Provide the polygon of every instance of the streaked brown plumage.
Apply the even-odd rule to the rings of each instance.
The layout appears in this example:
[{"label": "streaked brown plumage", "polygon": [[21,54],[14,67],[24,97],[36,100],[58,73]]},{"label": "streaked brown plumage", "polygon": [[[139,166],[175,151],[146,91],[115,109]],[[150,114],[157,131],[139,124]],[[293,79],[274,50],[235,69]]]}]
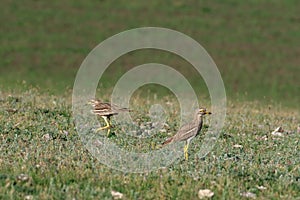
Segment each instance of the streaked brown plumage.
[{"label": "streaked brown plumage", "polygon": [[188,150],[189,144],[192,139],[198,135],[202,127],[203,121],[203,116],[207,114],[211,114],[212,113],[205,110],[207,109],[204,108],[198,109],[192,122],[185,125],[181,127],[177,134],[167,139],[163,144],[164,145],[174,142],[181,141],[186,141],[186,143],[184,147],[184,155],[186,160],[188,160]]},{"label": "streaked brown plumage", "polygon": [[112,126],[110,120],[110,118],[114,115],[116,115],[121,112],[131,112],[131,110],[127,108],[121,108],[117,106],[106,102],[102,102],[99,100],[90,100],[89,105],[90,103],[93,107],[93,113],[94,113],[99,116],[101,116],[104,120],[107,126],[98,128],[97,131],[102,130],[108,129],[107,134],[108,137],[110,133],[110,129]]}]

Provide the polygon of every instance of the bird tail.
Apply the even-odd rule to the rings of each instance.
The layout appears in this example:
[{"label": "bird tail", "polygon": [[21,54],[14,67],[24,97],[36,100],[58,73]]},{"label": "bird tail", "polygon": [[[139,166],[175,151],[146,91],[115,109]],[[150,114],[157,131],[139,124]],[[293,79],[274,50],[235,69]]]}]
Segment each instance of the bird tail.
[{"label": "bird tail", "polygon": [[171,143],[173,139],[173,137],[168,138],[164,143],[163,141],[162,145],[165,145]]},{"label": "bird tail", "polygon": [[120,108],[119,111],[124,112],[133,112],[133,110],[128,108]]}]

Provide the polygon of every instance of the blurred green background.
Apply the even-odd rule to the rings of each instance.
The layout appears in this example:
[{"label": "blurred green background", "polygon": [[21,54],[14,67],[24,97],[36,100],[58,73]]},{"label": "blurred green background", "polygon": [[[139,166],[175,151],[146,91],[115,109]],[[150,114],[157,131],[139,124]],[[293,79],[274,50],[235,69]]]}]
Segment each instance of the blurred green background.
[{"label": "blurred green background", "polygon": [[[11,1],[5,0],[1,2],[0,71],[0,80],[1,90],[13,91],[23,89],[32,85],[52,94],[60,94],[66,91],[71,91],[77,70],[84,59],[91,50],[102,41],[115,34],[133,28],[149,26],[170,28],[184,33],[198,41],[208,52],[216,63],[222,75],[229,99],[236,100],[256,100],[268,103],[272,102],[278,104],[291,107],[299,108],[300,96],[300,17],[299,13],[300,1],[295,0],[277,1],[259,1],[255,0],[247,1],[228,0],[224,1],[185,1],[181,0],[169,1],[116,1],[56,1]],[[99,85],[103,88],[111,89],[121,75],[136,65],[151,62],[158,62],[172,66],[186,76],[198,93],[205,89],[204,83],[189,64],[176,56],[169,53],[152,50],[145,50],[130,53],[118,59],[108,68]]]}]

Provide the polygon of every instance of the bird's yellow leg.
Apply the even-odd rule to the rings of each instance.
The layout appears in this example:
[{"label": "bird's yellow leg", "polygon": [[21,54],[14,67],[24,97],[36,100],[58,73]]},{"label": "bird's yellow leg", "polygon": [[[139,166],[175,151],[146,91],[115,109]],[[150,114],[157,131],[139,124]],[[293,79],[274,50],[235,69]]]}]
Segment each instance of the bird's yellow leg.
[{"label": "bird's yellow leg", "polygon": [[110,129],[112,126],[111,122],[109,118],[105,118],[107,119],[105,120],[107,124],[108,128],[107,135],[107,137],[109,137],[111,130]]},{"label": "bird's yellow leg", "polygon": [[104,117],[103,115],[102,119],[103,118],[106,124],[106,126],[98,128],[96,131],[99,132],[97,131],[108,129],[108,133],[109,135],[111,125],[110,124],[107,118],[108,117]]},{"label": "bird's yellow leg", "polygon": [[184,152],[185,160],[188,160],[188,150],[189,144],[188,141],[184,147]]},{"label": "bird's yellow leg", "polygon": [[110,135],[110,128],[108,128],[107,133],[107,137],[111,136]]}]

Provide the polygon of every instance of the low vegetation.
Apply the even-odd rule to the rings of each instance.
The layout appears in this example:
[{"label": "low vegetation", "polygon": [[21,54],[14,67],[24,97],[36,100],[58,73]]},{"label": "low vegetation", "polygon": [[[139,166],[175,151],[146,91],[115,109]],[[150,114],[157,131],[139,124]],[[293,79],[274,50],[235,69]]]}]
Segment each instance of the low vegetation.
[{"label": "low vegetation", "polygon": [[[20,94],[1,93],[0,126],[1,137],[0,180],[0,199],[7,199],[100,199],[111,199],[115,191],[121,193],[125,199],[166,199],[175,198],[196,199],[200,189],[210,189],[214,194],[213,198],[220,199],[239,198],[246,195],[263,199],[292,199],[300,196],[300,164],[299,144],[300,140],[299,125],[299,113],[294,111],[276,107],[272,105],[264,106],[256,102],[228,102],[226,124],[212,151],[205,158],[199,159],[194,155],[201,146],[201,137],[195,138],[190,147],[190,160],[185,162],[183,155],[172,164],[159,170],[140,174],[128,173],[115,170],[102,164],[87,151],[74,127],[71,111],[70,98],[44,95],[36,90],[29,90]],[[121,148],[132,145],[135,151],[143,150],[139,147],[149,143],[160,144],[168,134],[174,134],[177,128],[178,120],[174,120],[166,130],[166,132],[146,140],[139,141],[140,145],[134,146],[135,139],[126,135],[116,128],[114,130],[115,134],[109,138],[112,142],[116,142]],[[284,131],[282,136],[271,135],[271,131],[281,125]],[[143,107],[144,103],[141,98],[141,105],[136,105]],[[139,98],[134,100],[139,103]],[[205,127],[202,134],[205,134]]]}]

